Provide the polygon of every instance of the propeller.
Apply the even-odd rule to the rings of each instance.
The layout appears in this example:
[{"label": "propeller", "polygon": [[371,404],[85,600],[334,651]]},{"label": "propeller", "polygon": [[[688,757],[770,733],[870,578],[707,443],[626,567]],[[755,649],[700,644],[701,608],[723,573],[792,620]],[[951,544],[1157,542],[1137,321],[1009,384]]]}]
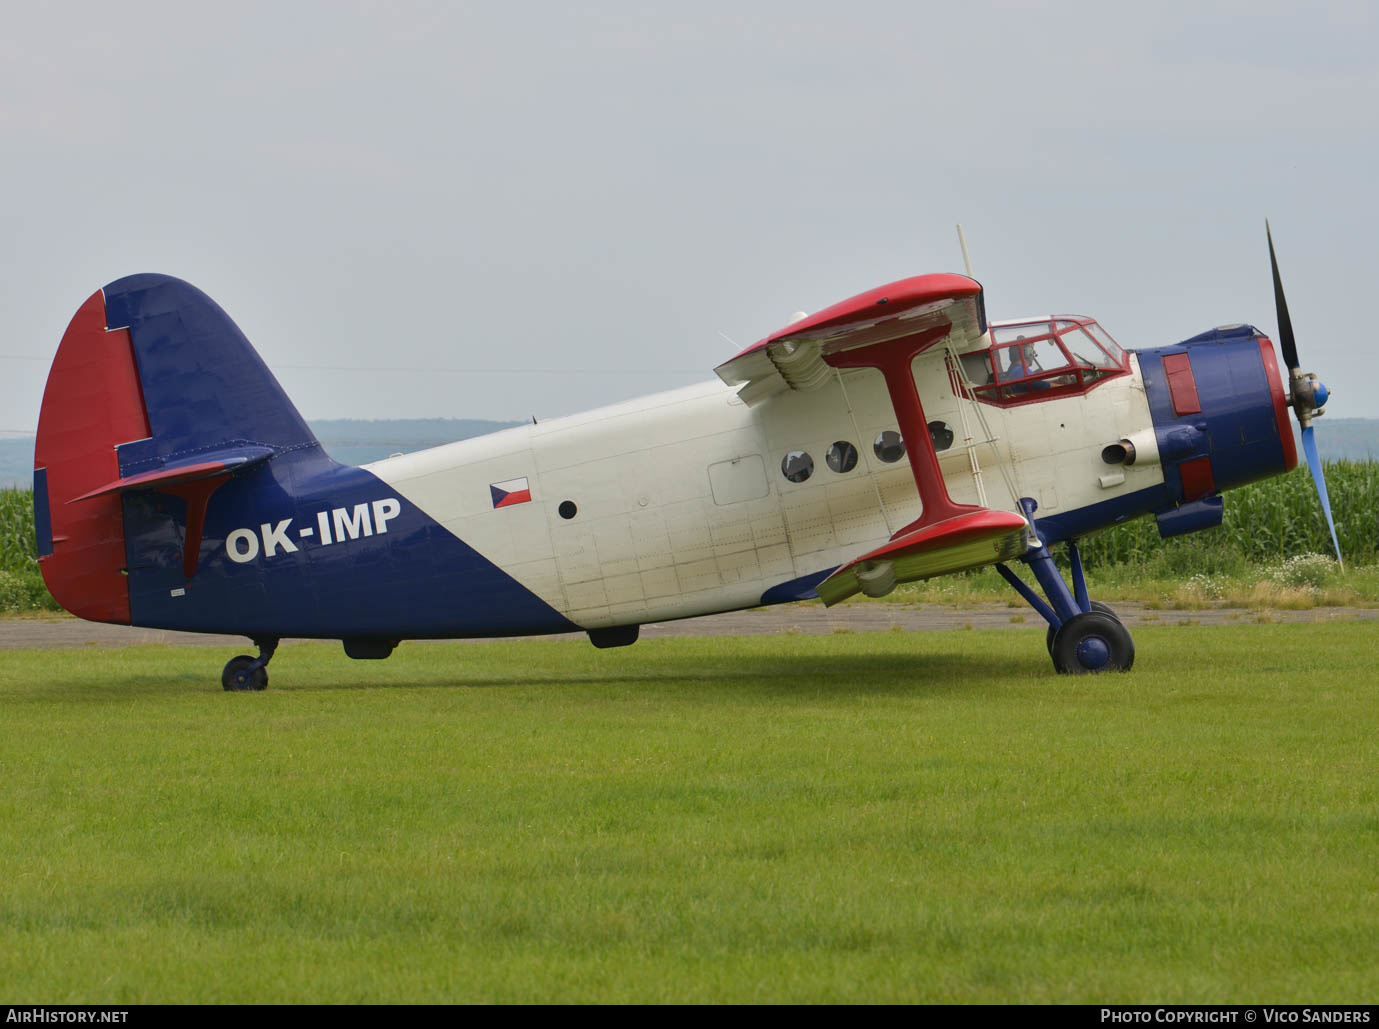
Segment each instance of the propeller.
[{"label": "propeller", "polygon": [[1266,225],[1272,272],[1280,346],[1290,374],[1290,403],[1301,427],[1301,438],[1309,468],[1327,520],[1339,564],[1344,568],[1321,462],[1311,421],[1322,414],[1330,393],[1315,374],[1301,372],[1294,335],[1284,293],[1270,227],[1266,218]]}]

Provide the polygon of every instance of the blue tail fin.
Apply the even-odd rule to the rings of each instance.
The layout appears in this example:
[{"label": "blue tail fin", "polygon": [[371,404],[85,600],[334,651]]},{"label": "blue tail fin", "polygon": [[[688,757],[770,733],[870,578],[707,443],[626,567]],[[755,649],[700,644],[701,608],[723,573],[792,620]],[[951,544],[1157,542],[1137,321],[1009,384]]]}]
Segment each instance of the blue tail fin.
[{"label": "blue tail fin", "polygon": [[[119,279],[86,300],[64,334],[47,381],[35,446],[35,507],[41,570],[50,591],[68,611],[93,620],[130,623],[128,538],[133,534],[175,525],[185,579],[197,568],[204,519],[210,494],[232,478],[285,454],[294,466],[334,467],[315,437],[242,333],[216,304],[191,285],[169,276],[146,274]],[[152,491],[163,498],[157,515],[132,516],[127,494]]]},{"label": "blue tail fin", "polygon": [[264,448],[277,454],[314,448],[320,453],[318,442],[275,378],[235,324],[215,302],[190,284],[167,275],[141,274],[119,279],[104,288],[107,330],[128,328],[151,437],[119,444],[120,475],[126,477],[187,462],[207,453]]}]

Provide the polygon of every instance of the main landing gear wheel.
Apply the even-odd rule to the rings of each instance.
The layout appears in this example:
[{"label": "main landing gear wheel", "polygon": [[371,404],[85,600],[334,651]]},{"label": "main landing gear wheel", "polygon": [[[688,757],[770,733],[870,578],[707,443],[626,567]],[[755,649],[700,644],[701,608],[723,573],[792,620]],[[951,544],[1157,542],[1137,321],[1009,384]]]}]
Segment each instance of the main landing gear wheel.
[{"label": "main landing gear wheel", "polygon": [[262,691],[268,686],[268,676],[266,667],[251,668],[257,660],[247,655],[241,655],[231,659],[225,666],[222,673],[222,684],[225,691]]},{"label": "main landing gear wheel", "polygon": [[[1090,606],[1092,611],[1101,613],[1120,621],[1119,616],[1107,605],[1098,601],[1091,601]],[[1052,657],[1055,636],[1058,630],[1051,626],[1047,629],[1046,638],[1046,646],[1049,653]]]},{"label": "main landing gear wheel", "polygon": [[1099,611],[1078,614],[1064,623],[1055,635],[1052,650],[1052,656],[1055,667],[1060,674],[1090,674],[1113,671],[1128,671],[1134,662],[1134,646],[1129,632],[1119,620],[1112,616]]}]

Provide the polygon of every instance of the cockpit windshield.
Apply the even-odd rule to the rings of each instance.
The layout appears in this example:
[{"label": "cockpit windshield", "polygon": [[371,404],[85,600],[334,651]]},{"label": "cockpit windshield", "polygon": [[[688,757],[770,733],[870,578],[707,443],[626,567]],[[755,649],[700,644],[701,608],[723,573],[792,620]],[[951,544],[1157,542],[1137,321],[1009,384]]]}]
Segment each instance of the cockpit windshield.
[{"label": "cockpit windshield", "polygon": [[1004,406],[1085,392],[1103,380],[1129,372],[1129,357],[1094,320],[1076,315],[994,324],[989,331],[990,346],[985,350],[961,356],[964,391],[980,400]]}]

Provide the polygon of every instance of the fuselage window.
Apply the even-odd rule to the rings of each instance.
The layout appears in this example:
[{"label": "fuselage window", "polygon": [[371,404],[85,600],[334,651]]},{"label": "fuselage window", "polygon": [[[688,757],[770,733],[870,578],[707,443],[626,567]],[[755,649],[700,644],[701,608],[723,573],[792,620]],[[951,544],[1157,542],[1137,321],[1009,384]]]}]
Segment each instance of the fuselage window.
[{"label": "fuselage window", "polygon": [[856,466],[858,455],[856,447],[848,441],[836,441],[829,449],[826,455],[826,461],[830,470],[841,474],[849,472]]},{"label": "fuselage window", "polygon": [[902,459],[905,454],[905,444],[900,434],[893,430],[885,430],[876,437],[873,446],[874,452],[878,459],[886,463],[893,463]]},{"label": "fuselage window", "polygon": [[994,374],[992,369],[990,353],[987,349],[976,353],[962,354],[961,359],[963,372],[967,380],[974,386],[982,386],[994,383]]},{"label": "fuselage window", "polygon": [[951,448],[955,438],[953,430],[947,423],[940,421],[928,422],[928,427],[935,451],[941,452]]},{"label": "fuselage window", "polygon": [[782,474],[790,481],[794,483],[801,483],[809,479],[813,472],[814,464],[812,457],[806,452],[797,450],[787,453],[781,463]]}]

